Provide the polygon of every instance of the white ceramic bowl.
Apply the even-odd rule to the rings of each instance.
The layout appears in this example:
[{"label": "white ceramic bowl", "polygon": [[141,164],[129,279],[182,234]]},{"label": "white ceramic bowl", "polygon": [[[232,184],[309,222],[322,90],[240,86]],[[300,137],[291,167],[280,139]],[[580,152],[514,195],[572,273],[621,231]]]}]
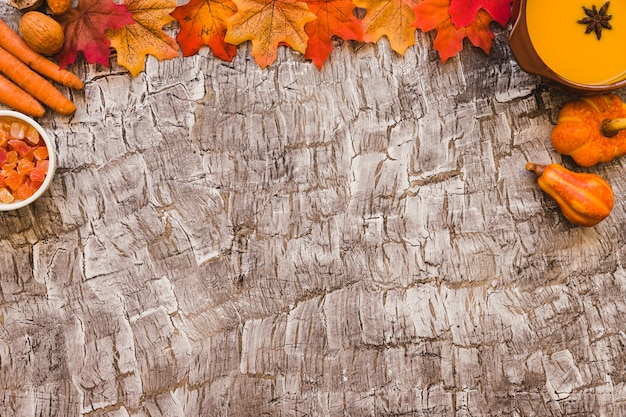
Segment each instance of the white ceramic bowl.
[{"label": "white ceramic bowl", "polygon": [[43,128],[43,127],[30,117],[16,111],[0,110],[0,119],[13,118],[26,123],[32,126],[38,131],[41,138],[48,149],[49,167],[44,181],[40,187],[28,198],[24,200],[20,200],[9,203],[0,203],[0,211],[7,211],[19,209],[30,204],[36,200],[48,189],[52,182],[56,169],[57,163],[54,139]]}]

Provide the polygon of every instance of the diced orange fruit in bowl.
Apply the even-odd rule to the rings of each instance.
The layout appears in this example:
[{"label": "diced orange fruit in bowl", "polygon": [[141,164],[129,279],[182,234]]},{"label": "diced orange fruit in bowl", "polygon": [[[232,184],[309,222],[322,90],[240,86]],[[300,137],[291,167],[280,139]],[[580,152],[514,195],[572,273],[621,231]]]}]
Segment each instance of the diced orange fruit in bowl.
[{"label": "diced orange fruit in bowl", "polygon": [[36,190],[40,188],[46,177],[49,165],[49,151],[36,129],[28,124],[18,120],[0,120],[0,203],[10,203],[26,199],[33,195]]}]

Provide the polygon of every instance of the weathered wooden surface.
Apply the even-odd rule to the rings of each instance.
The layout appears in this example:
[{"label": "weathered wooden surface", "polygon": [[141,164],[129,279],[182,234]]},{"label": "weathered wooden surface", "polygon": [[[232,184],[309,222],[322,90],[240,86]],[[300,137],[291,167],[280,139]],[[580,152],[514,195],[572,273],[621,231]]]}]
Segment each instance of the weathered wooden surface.
[{"label": "weathered wooden surface", "polygon": [[[548,136],[561,105],[572,97],[519,70],[507,48],[505,31],[500,31],[490,57],[470,48],[443,66],[430,46],[431,38],[418,32],[416,45],[399,58],[384,40],[378,44],[340,44],[321,72],[285,48],[276,64],[262,71],[242,46],[232,64],[214,59],[208,54],[165,62],[148,59],[146,71],[134,78],[121,68],[75,67],[85,81],[85,92],[73,96],[79,110],[73,118],[46,116],[39,121],[56,135],[60,167],[51,190],[34,206],[0,216],[0,416],[391,416],[617,416],[626,414],[626,274],[622,266],[625,226],[623,161],[617,161],[592,169],[612,182],[617,199],[613,214],[597,227],[586,229],[570,226],[524,168],[526,160],[544,163],[563,160],[552,149]],[[15,24],[18,15],[2,0],[0,14]]]}]

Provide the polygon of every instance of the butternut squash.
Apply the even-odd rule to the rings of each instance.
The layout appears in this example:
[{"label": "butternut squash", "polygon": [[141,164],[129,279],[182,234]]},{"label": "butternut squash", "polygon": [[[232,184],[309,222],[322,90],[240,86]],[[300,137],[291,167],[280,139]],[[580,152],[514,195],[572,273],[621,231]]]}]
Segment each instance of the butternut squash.
[{"label": "butternut squash", "polygon": [[573,172],[558,164],[541,165],[529,161],[526,165],[526,169],[536,174],[539,187],[556,201],[565,217],[574,224],[581,226],[590,227],[596,225],[610,214],[614,204],[614,196],[611,185],[601,177],[595,174]]}]

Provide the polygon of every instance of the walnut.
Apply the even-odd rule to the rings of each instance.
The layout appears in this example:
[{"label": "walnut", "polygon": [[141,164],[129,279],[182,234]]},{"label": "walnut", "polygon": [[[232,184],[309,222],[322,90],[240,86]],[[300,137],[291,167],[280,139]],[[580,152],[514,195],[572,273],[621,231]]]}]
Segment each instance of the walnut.
[{"label": "walnut", "polygon": [[20,22],[20,33],[25,42],[34,50],[44,55],[52,55],[60,51],[64,43],[64,34],[63,29],[58,22],[46,14],[36,11],[31,11],[24,14]]}]

